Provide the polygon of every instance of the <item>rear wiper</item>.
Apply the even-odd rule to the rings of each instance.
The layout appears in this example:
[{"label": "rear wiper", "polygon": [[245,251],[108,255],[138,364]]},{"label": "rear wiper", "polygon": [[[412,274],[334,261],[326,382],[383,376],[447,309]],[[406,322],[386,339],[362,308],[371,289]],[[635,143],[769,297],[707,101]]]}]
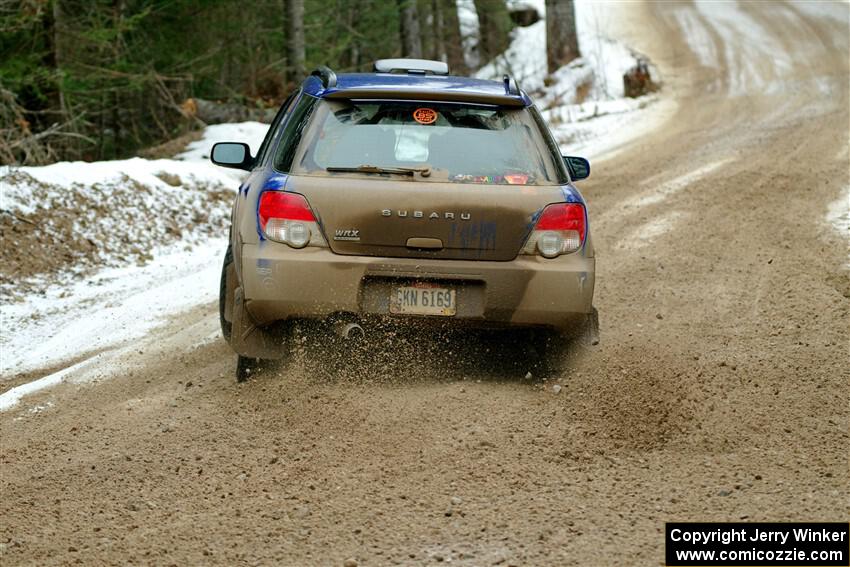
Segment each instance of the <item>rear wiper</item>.
[{"label": "rear wiper", "polygon": [[356,172],[365,173],[388,174],[407,175],[412,176],[418,172],[422,177],[426,177],[430,176],[431,168],[426,166],[424,167],[382,167],[366,164],[355,167],[327,167],[326,170],[330,172]]}]

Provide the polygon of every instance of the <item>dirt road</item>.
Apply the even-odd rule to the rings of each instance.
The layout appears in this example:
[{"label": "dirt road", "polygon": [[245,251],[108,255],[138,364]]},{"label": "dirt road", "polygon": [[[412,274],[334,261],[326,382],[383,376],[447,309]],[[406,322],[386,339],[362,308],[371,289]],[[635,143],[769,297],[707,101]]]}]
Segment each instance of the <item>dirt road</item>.
[{"label": "dirt road", "polygon": [[[832,5],[836,18],[784,3],[748,3],[729,19],[722,9],[660,3],[625,7],[642,32],[634,43],[662,69],[673,110],[664,125],[595,165],[593,176],[583,186],[599,253],[597,299],[604,340],[593,353],[573,358],[559,393],[480,351],[486,345],[418,344],[427,337],[391,337],[370,342],[367,360],[316,373],[323,360],[309,344],[301,361],[279,375],[265,375],[240,386],[233,379],[234,356],[217,339],[186,350],[178,338],[184,327],[214,329],[214,305],[185,315],[121,360],[118,375],[94,384],[61,386],[27,398],[27,403],[0,414],[0,560],[4,565],[103,564],[341,565],[349,558],[361,565],[573,565],[662,565],[665,520],[839,520],[848,518],[848,307],[847,245],[822,219],[848,184],[848,6]],[[736,33],[735,25],[747,25],[751,35]]]}]

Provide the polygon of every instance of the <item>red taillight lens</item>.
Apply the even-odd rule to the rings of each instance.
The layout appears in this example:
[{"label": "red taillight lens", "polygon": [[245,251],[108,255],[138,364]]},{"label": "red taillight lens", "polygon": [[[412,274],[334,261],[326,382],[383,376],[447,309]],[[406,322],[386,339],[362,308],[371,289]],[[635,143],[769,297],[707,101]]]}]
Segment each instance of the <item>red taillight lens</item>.
[{"label": "red taillight lens", "polygon": [[580,240],[584,240],[586,228],[585,223],[585,210],[582,204],[568,203],[563,203],[559,204],[553,204],[546,207],[536,223],[535,230],[553,230],[557,231],[574,230],[578,232]]},{"label": "red taillight lens", "polygon": [[539,254],[547,258],[555,258],[561,255],[575,252],[581,248],[586,234],[585,210],[583,204],[569,203],[559,203],[546,206],[541,214],[523,250],[523,254]]},{"label": "red taillight lens", "polygon": [[284,220],[290,220],[312,222],[317,222],[312,212],[306,199],[302,195],[280,191],[266,191],[261,195],[259,207],[259,217],[261,226],[264,230],[269,219],[274,218]]},{"label": "red taillight lens", "polygon": [[316,246],[326,246],[325,242],[321,235],[316,219],[305,197],[299,194],[280,191],[266,191],[261,195],[258,212],[260,227],[263,234],[268,239],[287,244],[294,248],[302,248],[309,245]]}]

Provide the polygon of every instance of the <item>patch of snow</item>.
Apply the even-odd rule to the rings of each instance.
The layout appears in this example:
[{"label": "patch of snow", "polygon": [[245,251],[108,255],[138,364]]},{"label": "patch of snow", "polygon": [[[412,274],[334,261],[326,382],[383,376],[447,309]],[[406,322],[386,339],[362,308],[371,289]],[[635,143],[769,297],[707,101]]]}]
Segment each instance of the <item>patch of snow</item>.
[{"label": "patch of snow", "polygon": [[246,142],[255,151],[259,147],[269,125],[253,122],[246,123],[214,125],[206,128],[202,139],[190,144],[185,152],[173,159],[150,160],[139,158],[94,162],[61,162],[46,166],[26,167],[0,166],[0,205],[4,209],[29,214],[33,213],[36,205],[53,194],[41,192],[31,186],[14,183],[10,178],[16,173],[22,173],[49,187],[53,193],[101,184],[121,183],[128,179],[159,190],[168,190],[171,186],[157,174],[164,173],[197,183],[237,187],[244,174],[238,170],[228,169],[213,165],[208,158],[210,149],[214,143],[222,141]]},{"label": "patch of snow", "polygon": [[[547,76],[545,0],[528,0],[531,5],[545,18],[527,27],[513,29],[511,44],[507,50],[476,73],[478,78],[499,79],[505,72],[517,79],[521,87],[532,95],[564,153],[585,155],[595,160],[604,155],[608,157],[637,136],[641,130],[648,130],[670,113],[669,105],[649,115],[643,110],[660,99],[657,95],[648,95],[635,99],[623,98],[623,74],[635,65],[640,55],[629,48],[621,39],[628,36],[624,19],[617,14],[624,8],[616,2],[575,1],[579,46],[582,56]],[[650,72],[655,81],[659,82],[659,71],[650,63]]]},{"label": "patch of snow", "polygon": [[[648,193],[643,193],[623,203],[624,206],[637,208],[649,206],[662,202],[670,196],[679,192],[698,180],[721,168],[732,160],[732,158],[727,158],[707,164],[692,171],[665,182],[657,187],[652,187]],[[654,179],[650,178],[640,184],[645,185],[654,183]]]},{"label": "patch of snow", "polygon": [[720,68],[718,52],[718,47],[712,35],[690,5],[682,5],[673,7],[672,14],[683,31],[683,36],[687,38],[688,44],[696,54],[701,64],[706,67],[715,68]]},{"label": "patch of snow", "polygon": [[478,49],[479,37],[479,22],[477,13],[475,7],[474,0],[456,0],[457,12],[465,63],[470,68],[476,68],[480,62],[480,57]]},{"label": "patch of snow", "polygon": [[222,257],[227,244],[226,239],[218,237],[187,251],[179,251],[159,257],[145,266],[132,266],[103,270],[85,281],[70,285],[51,285],[43,295],[27,295],[22,302],[0,306],[0,317],[2,321],[0,377],[7,377],[70,360],[83,354],[111,348],[143,337],[170,317],[194,306],[217,299]]},{"label": "patch of snow", "polygon": [[641,182],[641,186],[647,186],[649,188],[620,202],[617,206],[602,212],[594,217],[599,222],[605,222],[634,213],[642,208],[648,207],[662,202],[671,196],[685,189],[692,184],[710,174],[730,162],[733,158],[728,158],[706,164],[696,169],[668,180],[663,179],[667,172],[653,176]]},{"label": "patch of snow", "polygon": [[847,249],[848,257],[847,262],[845,266],[850,267],[850,186],[847,186],[842,192],[841,196],[835,201],[829,205],[826,217],[827,222],[844,238],[848,240],[848,245]]},{"label": "patch of snow", "polygon": [[639,226],[635,229],[626,237],[620,240],[616,246],[617,248],[638,249],[648,246],[658,237],[671,231],[675,225],[684,218],[687,214],[677,211],[670,211],[663,215],[655,218]]},{"label": "patch of snow", "polygon": [[[496,79],[500,80],[505,73],[510,75],[517,80],[523,89],[530,92],[540,90],[544,85],[544,79],[547,73],[546,42],[546,29],[545,18],[529,26],[515,28],[512,33],[511,44],[505,52],[484,66],[475,73],[476,77],[486,79]],[[545,6],[537,11],[545,15]]]},{"label": "patch of snow", "polygon": [[610,35],[616,31],[612,21],[611,11],[619,9],[615,3],[595,2],[580,0],[575,2],[576,26],[581,57],[554,73],[550,86],[545,84],[547,74],[545,1],[535,0],[530,3],[544,18],[528,27],[514,28],[511,44],[504,53],[475,73],[478,78],[500,79],[505,72],[517,79],[523,89],[530,92],[543,90],[542,98],[538,97],[537,102],[545,108],[555,101],[561,104],[568,104],[575,101],[576,91],[579,86],[589,82],[588,97],[599,100],[621,98],[623,94],[623,74],[636,64],[637,54]]},{"label": "patch of snow", "polygon": [[[37,267],[45,273],[24,278],[3,277],[1,303],[13,302],[21,293],[45,287],[47,276],[51,282],[80,278],[93,269],[122,266],[132,261],[145,262],[156,256],[202,243],[209,238],[223,234],[228,226],[233,197],[246,173],[216,166],[206,158],[213,143],[220,141],[247,142],[256,152],[268,128],[266,124],[250,123],[213,125],[205,130],[203,137],[175,159],[146,160],[141,158],[96,162],[61,162],[41,167],[0,167],[0,207],[8,214],[16,216],[18,222],[37,221],[40,236],[31,232],[11,233],[5,245],[33,246],[31,239],[46,238],[48,243],[37,246],[58,246],[58,254]],[[19,262],[26,261],[7,249],[9,258]]]},{"label": "patch of snow", "polygon": [[94,359],[88,359],[57,372],[34,381],[12,388],[0,395],[0,411],[4,411],[18,404],[23,397],[57,385],[62,383],[68,375],[84,366],[91,365]]},{"label": "patch of snow", "polygon": [[596,101],[589,101],[581,104],[556,107],[543,113],[556,140],[565,154],[580,154],[596,160],[602,156],[611,157],[616,149],[624,147],[628,142],[640,135],[639,122],[642,128],[650,129],[653,124],[643,113],[648,106],[660,100],[657,95],[648,95],[643,97]]},{"label": "patch of snow", "polygon": [[797,9],[805,13],[810,16],[829,19],[844,25],[846,30],[850,23],[850,2],[843,0],[836,1],[832,0],[792,0],[792,5]]},{"label": "patch of snow", "polygon": [[[781,92],[782,86],[777,78],[792,69],[792,62],[785,47],[767,30],[736,3],[710,0],[697,0],[695,4],[700,14],[717,32],[728,46],[736,45],[739,49],[725,50],[728,73],[729,95],[734,96],[743,96],[759,91],[767,94]],[[772,63],[769,67],[759,65],[763,59],[769,59]]]},{"label": "patch of snow", "polygon": [[248,143],[254,155],[259,148],[269,128],[268,124],[257,122],[245,122],[243,123],[232,123],[212,125],[205,128],[203,138],[197,141],[190,143],[185,151],[177,156],[177,160],[190,161],[198,161],[209,163],[209,153],[214,143],[222,142],[239,142]]}]

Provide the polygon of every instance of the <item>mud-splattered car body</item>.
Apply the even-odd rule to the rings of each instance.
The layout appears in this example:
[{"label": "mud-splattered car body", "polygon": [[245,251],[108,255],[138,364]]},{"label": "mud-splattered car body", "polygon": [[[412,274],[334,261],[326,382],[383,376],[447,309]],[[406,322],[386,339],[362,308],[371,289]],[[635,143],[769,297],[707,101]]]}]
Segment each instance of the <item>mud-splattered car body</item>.
[{"label": "mud-splattered car body", "polygon": [[282,107],[256,157],[245,145],[219,144],[213,148],[213,162],[251,171],[238,193],[233,212],[231,239],[222,276],[221,313],[223,332],[241,359],[285,357],[288,325],[302,319],[356,323],[367,317],[387,317],[405,321],[493,328],[527,327],[565,334],[596,334],[596,317],[593,302],[595,259],[584,200],[571,181],[590,174],[586,160],[563,157],[530,98],[509,80],[489,81],[449,76],[434,62],[395,60],[391,72],[336,75],[326,68],[313,73]]}]

